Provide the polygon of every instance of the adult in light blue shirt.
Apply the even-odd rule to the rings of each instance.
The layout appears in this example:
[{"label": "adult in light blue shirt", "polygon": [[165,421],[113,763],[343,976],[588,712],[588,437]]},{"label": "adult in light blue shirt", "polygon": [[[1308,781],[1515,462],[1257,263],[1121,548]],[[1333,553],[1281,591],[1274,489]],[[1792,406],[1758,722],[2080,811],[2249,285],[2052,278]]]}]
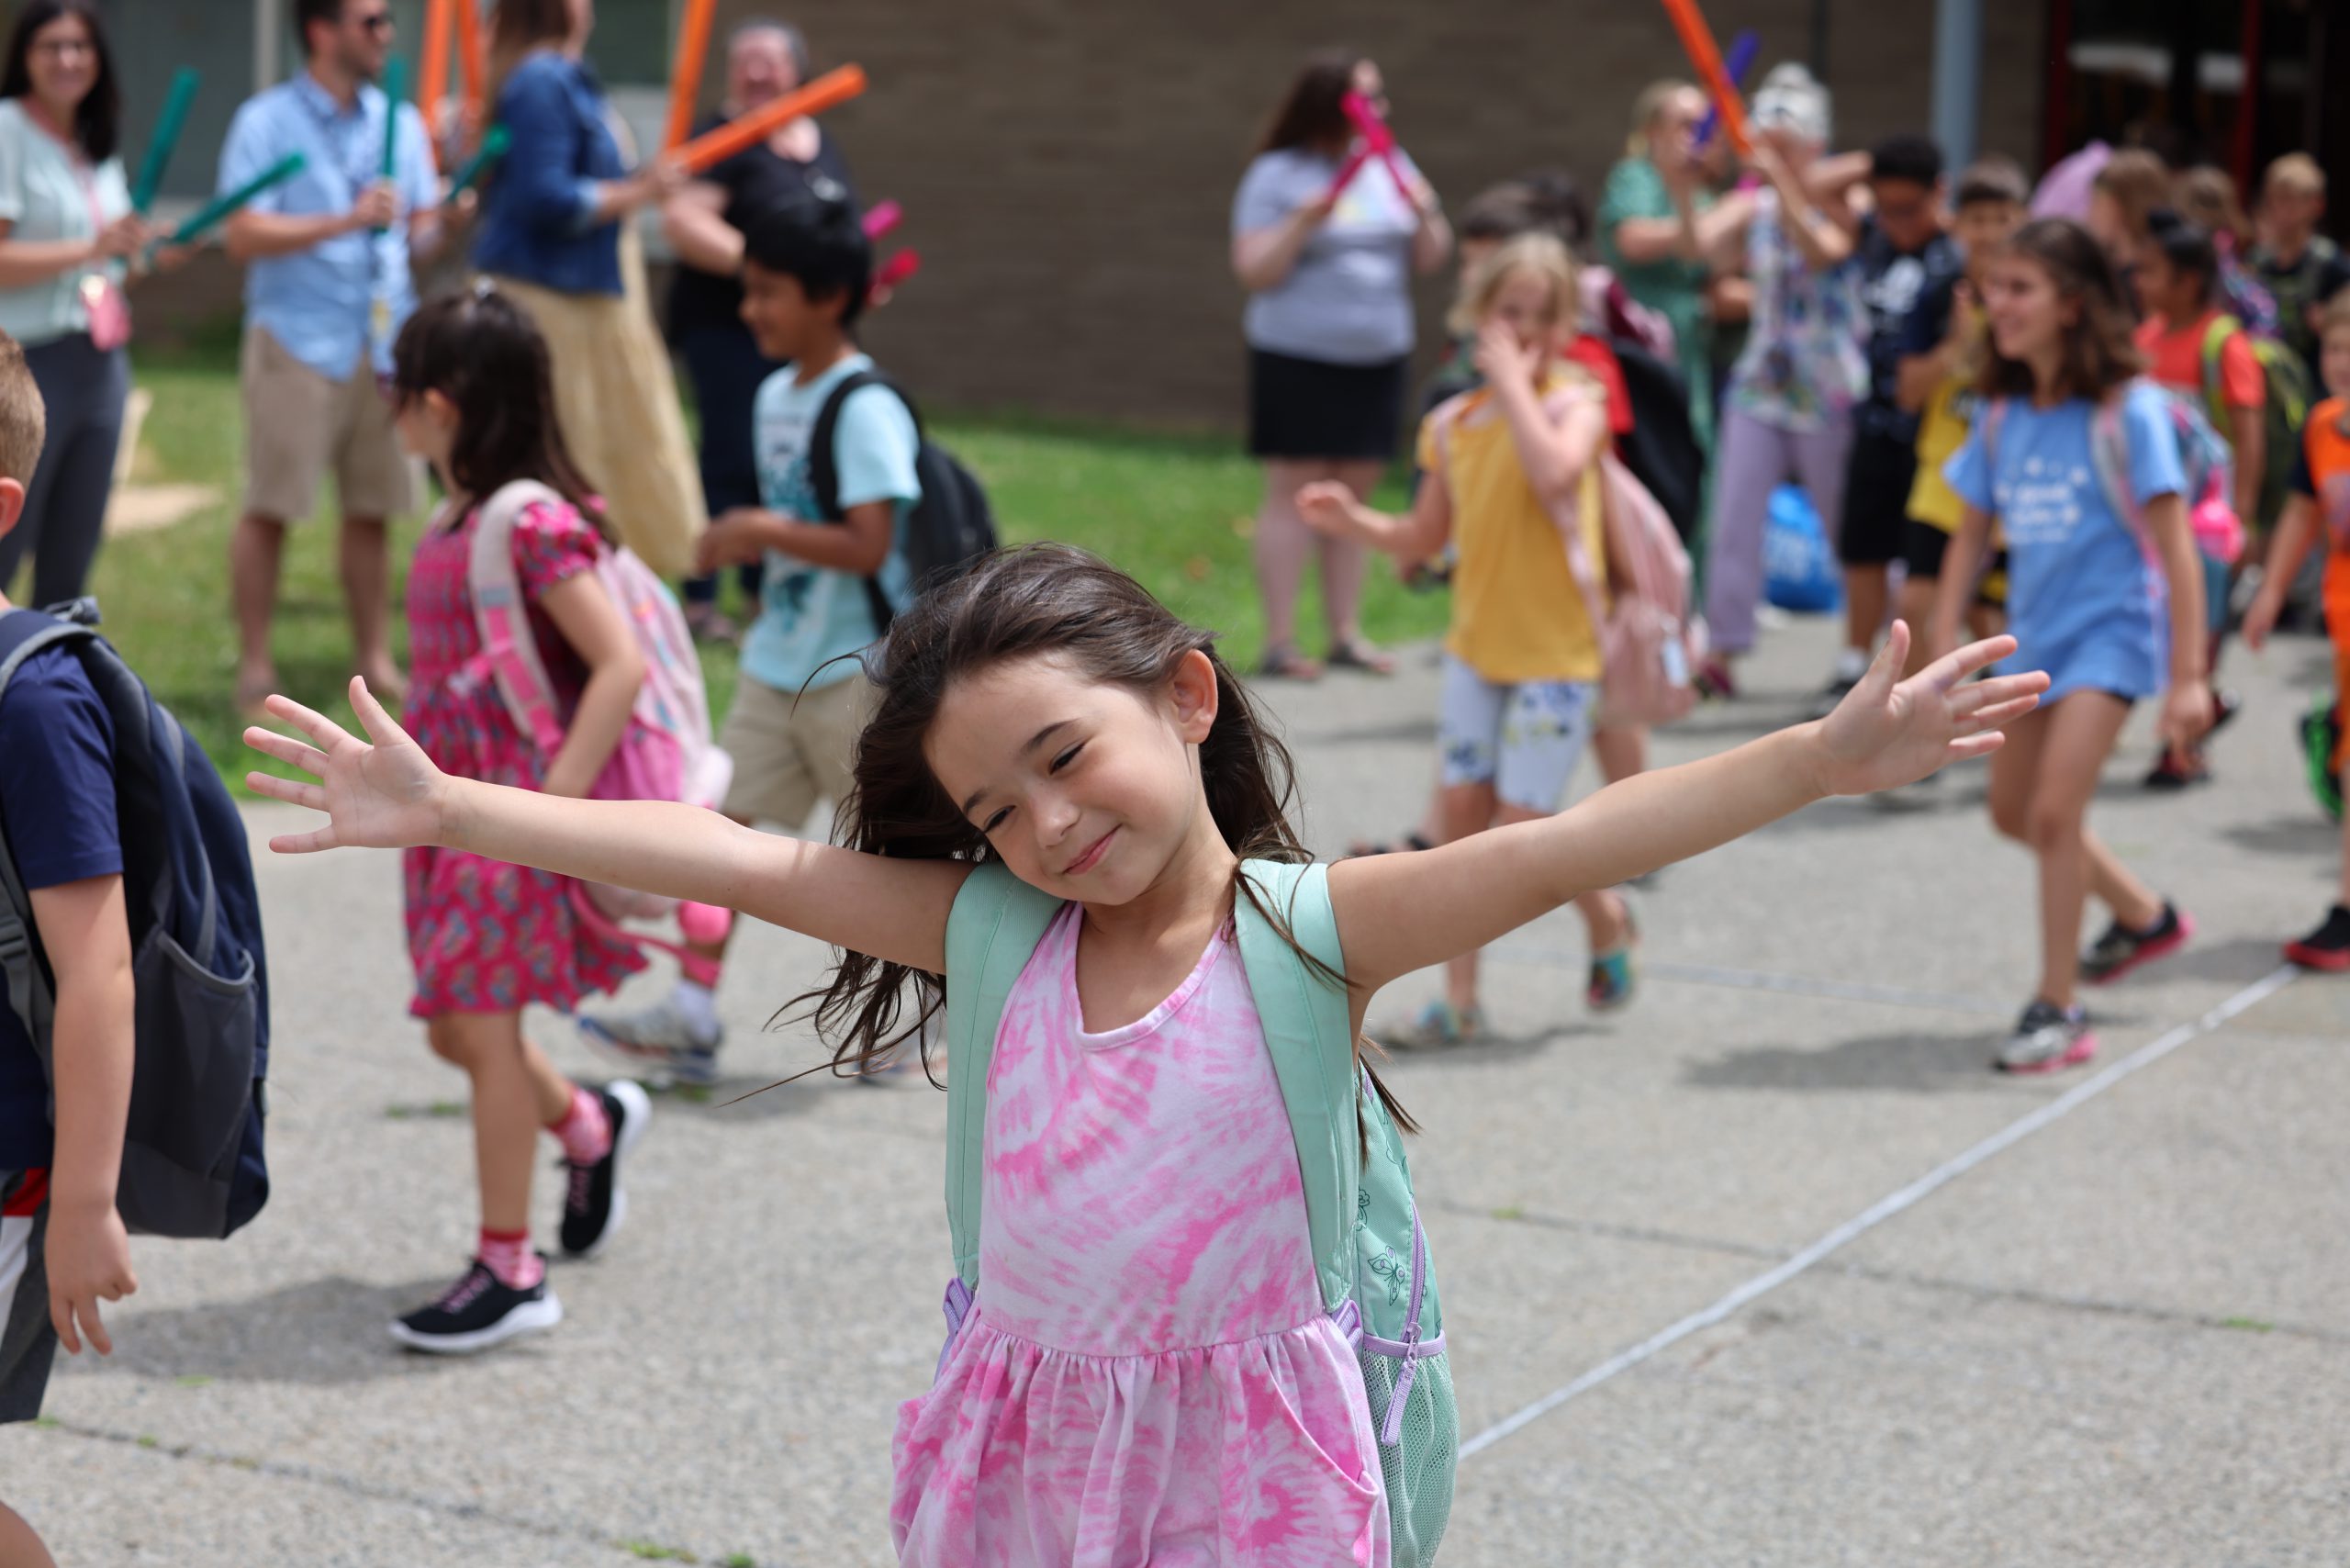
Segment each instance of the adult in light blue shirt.
[{"label": "adult in light blue shirt", "polygon": [[297,78],[259,94],[238,110],[220,157],[219,185],[233,189],[296,151],[308,160],[302,173],[263,195],[229,219],[224,236],[230,257],[249,264],[241,375],[247,426],[249,489],[230,554],[241,646],[236,690],[240,709],[252,707],[277,685],[269,636],[285,529],[310,515],[327,469],[334,472],[345,537],[341,560],[358,669],[380,693],[397,697],[405,686],[390,656],[386,519],[415,508],[418,489],[377,381],[389,374],[392,342],[416,304],[410,261],[436,252],[443,230],[437,178],[424,128],[413,106],[398,105],[391,175],[383,173],[389,101],[376,85],[394,42],[388,0],[296,0],[307,65]]}]

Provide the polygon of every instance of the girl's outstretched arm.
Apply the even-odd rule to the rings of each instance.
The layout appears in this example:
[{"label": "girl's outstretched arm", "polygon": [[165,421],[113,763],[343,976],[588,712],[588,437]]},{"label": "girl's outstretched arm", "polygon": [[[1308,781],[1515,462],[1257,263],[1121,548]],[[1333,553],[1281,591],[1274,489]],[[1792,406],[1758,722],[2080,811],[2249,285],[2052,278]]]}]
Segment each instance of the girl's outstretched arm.
[{"label": "girl's outstretched arm", "polygon": [[2049,679],[2040,672],[1961,683],[2014,650],[2015,641],[2006,636],[1965,646],[1897,685],[1910,644],[1907,625],[1897,621],[1874,665],[1828,719],[1789,728],[1709,758],[1625,779],[1556,816],[1485,832],[1428,852],[1354,858],[1332,866],[1328,877],[1349,980],[1366,990],[1483,946],[1590,890],[1608,887],[1736,839],[1828,795],[1863,793],[1913,781],[1954,760],[1986,755],[2001,744],[2000,727],[2032,709]]},{"label": "girl's outstretched arm", "polygon": [[701,807],[671,802],[571,800],[450,777],[439,770],[357,678],[349,696],[373,745],[352,736],[330,720],[280,695],[269,698],[269,711],[298,728],[314,745],[254,726],[244,734],[248,745],[311,774],[316,783],[252,773],[247,781],[256,793],[326,813],[327,824],[307,833],[274,836],[270,848],[287,855],[343,847],[443,846],[591,880],[736,910],[834,945],[934,972],[943,971],[946,919],[968,867],[957,862],[893,859],[755,832]]}]

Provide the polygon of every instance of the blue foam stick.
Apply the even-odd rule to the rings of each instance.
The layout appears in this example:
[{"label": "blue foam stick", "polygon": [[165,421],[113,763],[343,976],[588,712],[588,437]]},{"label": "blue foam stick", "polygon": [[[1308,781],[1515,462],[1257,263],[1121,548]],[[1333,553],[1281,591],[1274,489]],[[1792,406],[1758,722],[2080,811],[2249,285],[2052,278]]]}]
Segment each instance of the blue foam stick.
[{"label": "blue foam stick", "polygon": [[[1724,64],[1726,75],[1734,86],[1743,89],[1745,78],[1751,68],[1759,52],[1759,36],[1750,28],[1740,32],[1733,41]],[[1705,149],[1718,131],[1719,119],[1719,109],[1710,103],[1695,133],[1694,143],[1697,150]]]}]

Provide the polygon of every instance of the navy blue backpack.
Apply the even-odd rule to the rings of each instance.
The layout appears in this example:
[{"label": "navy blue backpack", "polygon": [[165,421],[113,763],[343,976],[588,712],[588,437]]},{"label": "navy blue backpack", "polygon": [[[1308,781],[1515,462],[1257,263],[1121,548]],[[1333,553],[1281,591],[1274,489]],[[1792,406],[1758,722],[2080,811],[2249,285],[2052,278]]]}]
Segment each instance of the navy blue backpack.
[{"label": "navy blue backpack", "polygon": [[[243,822],[209,760],[96,630],[96,606],[84,599],[55,613],[14,610],[0,615],[0,698],[23,660],[42,648],[63,647],[76,655],[113,722],[118,812],[135,983],[135,1067],[117,1204],[126,1226],[134,1232],[180,1238],[222,1238],[253,1218],[269,1195],[263,1139],[268,1036],[267,993],[260,913]],[[23,1022],[52,1081],[53,978],[39,945],[28,895],[0,833],[0,968],[10,1010]]]}]

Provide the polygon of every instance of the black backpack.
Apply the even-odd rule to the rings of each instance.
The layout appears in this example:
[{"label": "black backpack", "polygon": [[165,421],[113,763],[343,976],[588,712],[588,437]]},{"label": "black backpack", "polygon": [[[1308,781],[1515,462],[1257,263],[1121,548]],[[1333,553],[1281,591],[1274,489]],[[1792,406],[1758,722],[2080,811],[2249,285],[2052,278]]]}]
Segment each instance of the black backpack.
[{"label": "black backpack", "polygon": [[[66,647],[78,658],[113,722],[117,801],[135,991],[135,1063],[116,1205],[129,1230],[168,1237],[221,1238],[255,1217],[270,1190],[263,1141],[268,1043],[267,988],[259,909],[244,823],[208,758],[95,630],[96,606],[85,599],[53,614],[20,610],[0,614],[0,693],[27,657],[44,647]],[[52,1084],[53,977],[39,947],[28,898],[0,835],[0,967],[8,1005],[27,1028]]]},{"label": "black backpack", "polygon": [[[851,372],[832,389],[819,411],[809,440],[810,481],[822,521],[843,521],[834,441],[841,411],[848,397],[867,386],[883,386],[904,405],[915,423],[919,444],[915,468],[922,496],[906,519],[901,546],[915,597],[931,585],[955,577],[998,545],[999,539],[990,503],[980,483],[950,452],[928,439],[920,411],[902,389],[878,370]],[[887,633],[896,612],[874,577],[864,579],[878,631]]]},{"label": "black backpack", "polygon": [[1692,543],[1697,531],[1707,458],[1697,441],[1689,410],[1689,389],[1678,366],[1656,355],[1631,340],[1618,336],[1608,340],[1620,366],[1633,418],[1632,430],[1617,441],[1619,458],[1662,507],[1684,545]]}]

